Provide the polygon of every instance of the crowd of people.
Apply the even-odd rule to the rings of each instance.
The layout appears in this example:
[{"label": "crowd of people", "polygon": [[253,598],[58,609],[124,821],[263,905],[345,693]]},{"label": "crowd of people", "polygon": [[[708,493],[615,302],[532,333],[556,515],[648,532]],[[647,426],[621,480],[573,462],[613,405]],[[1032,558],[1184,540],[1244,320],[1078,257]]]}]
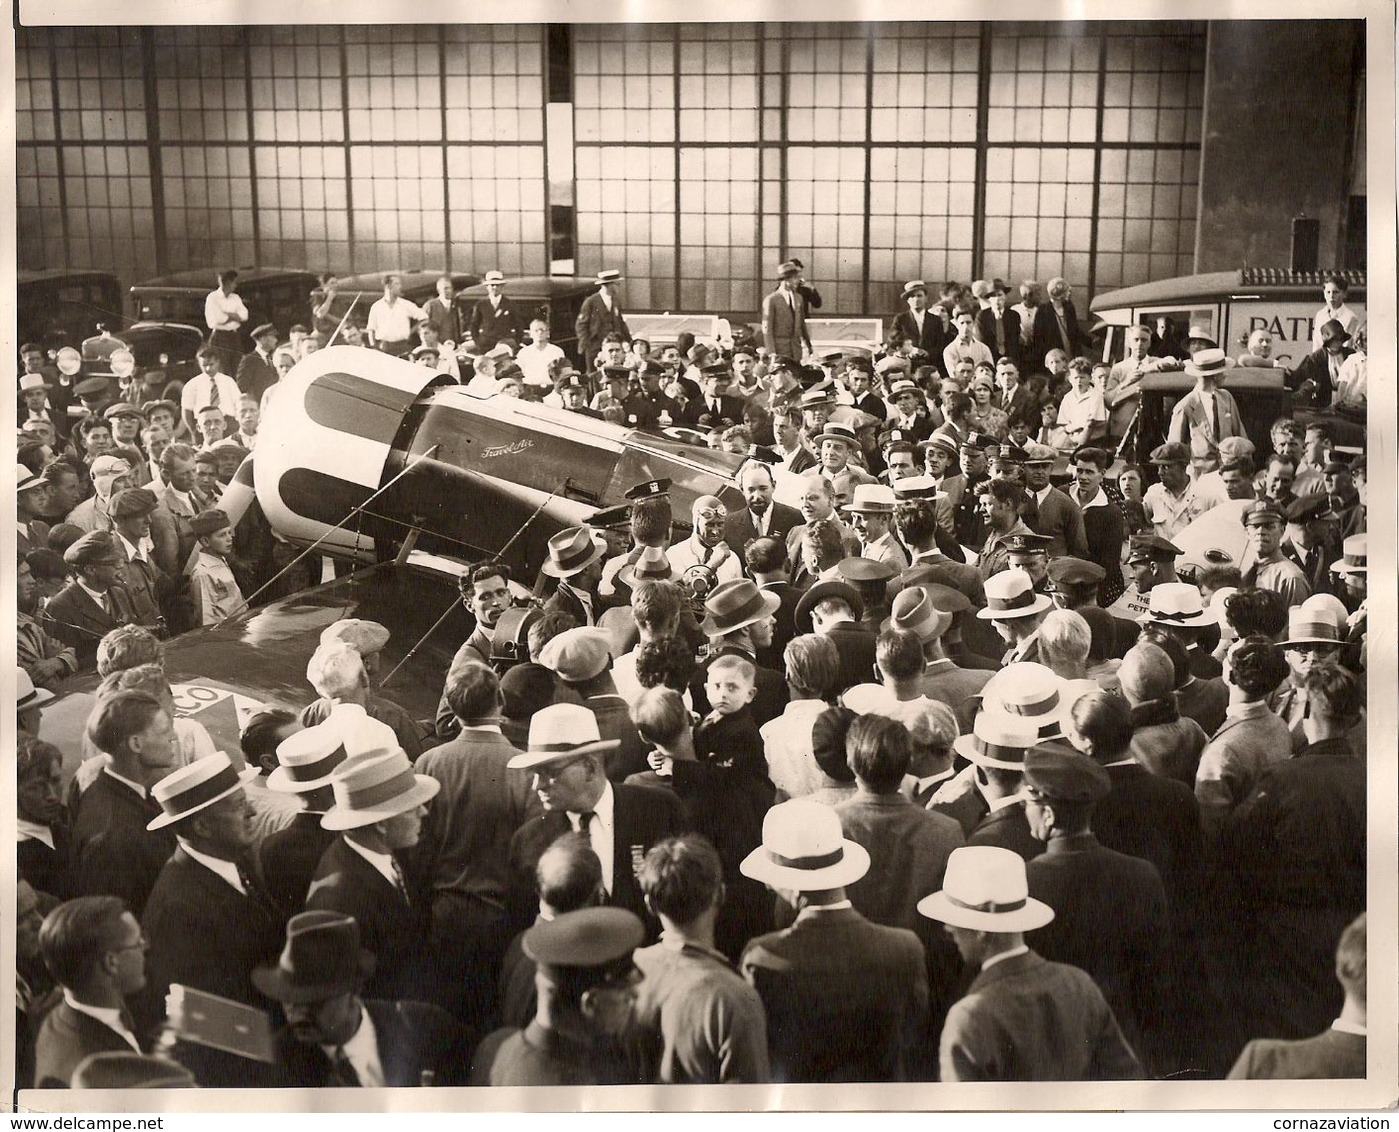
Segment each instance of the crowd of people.
[{"label": "crowd of people", "polygon": [[[222,281],[198,375],[173,390],[114,346],[96,364],[78,348],[21,351],[19,484],[19,1079],[47,1087],[960,1081],[1362,1076],[1365,1071],[1366,454],[1336,448],[1323,421],[1280,418],[1255,443],[1226,384],[1232,366],[1266,364],[1270,343],[1256,337],[1236,362],[1199,326],[1178,347],[1139,327],[1118,364],[1094,363],[1064,280],[1022,285],[1016,308],[999,281],[904,288],[906,306],[877,355],[812,355],[803,317],[821,298],[788,260],[755,335],[655,349],[627,334],[617,272],[605,272],[577,320],[583,369],[549,341],[549,321],[514,316],[499,272],[470,320],[473,354],[444,333],[389,282],[366,327],[255,328],[256,353],[228,360],[235,280]],[[375,685],[390,629],[350,617],[331,625],[308,664],[305,704],[271,705],[245,722],[239,751],[219,751],[200,724],[175,712],[160,639],[310,585],[310,568],[253,508],[235,524],[216,505],[276,407],[277,381],[308,351],[339,342],[407,354],[483,396],[519,396],[741,455],[735,478],[676,515],[665,479],[634,485],[624,503],[551,536],[538,599],[512,627],[520,648],[497,648],[515,579],[498,560],[465,567],[460,591],[476,622],[444,676],[436,719],[415,720]],[[1364,362],[1329,284],[1316,353],[1282,378],[1313,409],[1364,401]],[[1245,555],[1182,573],[1175,538],[1203,514],[1238,501]],[[1142,374],[1176,368],[1192,380],[1161,442],[1129,464]],[[42,708],[77,672],[102,676],[80,753],[40,739]],[[264,1036],[237,1053],[209,1038],[209,1014]],[[1147,612],[1129,618],[1118,601],[1130,587]]]}]

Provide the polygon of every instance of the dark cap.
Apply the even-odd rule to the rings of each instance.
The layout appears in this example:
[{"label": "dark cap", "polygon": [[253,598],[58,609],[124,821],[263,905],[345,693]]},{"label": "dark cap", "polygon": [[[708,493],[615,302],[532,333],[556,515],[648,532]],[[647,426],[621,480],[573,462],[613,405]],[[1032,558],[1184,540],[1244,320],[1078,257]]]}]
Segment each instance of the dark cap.
[{"label": "dark cap", "polygon": [[606,365],[602,367],[602,369],[606,379],[617,379],[628,383],[632,374],[631,370],[624,366]]},{"label": "dark cap", "polygon": [[588,968],[604,966],[630,954],[644,940],[645,930],[641,920],[632,911],[611,907],[595,907],[564,913],[549,921],[538,923],[523,935],[522,944],[525,954],[539,964],[555,967]]},{"label": "dark cap", "polygon": [[1057,585],[1095,585],[1105,580],[1106,572],[1103,567],[1093,562],[1069,556],[1052,559],[1047,568],[1047,575]]},{"label": "dark cap", "polygon": [[704,377],[709,378],[722,379],[726,380],[731,378],[732,374],[728,365],[722,362],[716,362],[701,367],[701,372]]},{"label": "dark cap", "polygon": [[267,322],[259,325],[252,330],[250,336],[254,340],[268,334],[276,335],[278,332],[274,324]]},{"label": "dark cap", "polygon": [[997,455],[999,459],[1004,462],[1019,463],[1023,464],[1027,459],[1026,450],[1017,445],[1003,442],[999,447]]},{"label": "dark cap", "polygon": [[598,511],[587,521],[587,525],[598,530],[627,530],[630,525],[632,508],[628,503]]},{"label": "dark cap", "polygon": [[911,430],[892,429],[885,435],[882,447],[887,449],[896,444],[903,444],[913,447],[919,443],[916,435]]},{"label": "dark cap", "polygon": [[1141,534],[1130,537],[1129,561],[1146,559],[1162,561],[1174,561],[1183,551],[1170,541],[1153,534]]},{"label": "dark cap", "polygon": [[113,535],[106,531],[93,531],[84,534],[70,545],[63,555],[64,561],[70,565],[79,568],[99,563],[120,561]]},{"label": "dark cap", "polygon": [[167,399],[160,399],[144,402],[141,410],[144,417],[148,420],[153,413],[161,409],[167,410],[178,420],[180,413],[180,408],[174,401]]},{"label": "dark cap", "polygon": [[207,536],[230,526],[230,521],[227,515],[223,510],[216,508],[211,508],[200,512],[190,520],[190,530],[197,537]]},{"label": "dark cap", "polygon": [[775,450],[768,446],[753,444],[747,449],[747,455],[750,460],[769,465],[781,464],[781,457]]},{"label": "dark cap", "polygon": [[1351,473],[1353,469],[1350,464],[1340,460],[1333,459],[1326,464],[1322,470],[1324,475],[1330,475],[1344,473]]},{"label": "dark cap", "polygon": [[1285,515],[1288,522],[1304,523],[1316,520],[1335,517],[1330,506],[1329,497],[1323,493],[1315,493],[1301,496],[1286,508]]},{"label": "dark cap", "polygon": [[142,419],[142,413],[134,406],[125,402],[118,402],[104,409],[103,416],[108,420],[120,417],[125,417],[138,420]]},{"label": "dark cap", "polygon": [[1111,779],[1105,770],[1089,757],[1071,748],[1055,744],[1034,747],[1026,754],[1023,774],[1026,790],[1032,795],[1069,803],[1089,803],[1099,801],[1111,791]]},{"label": "dark cap", "polygon": [[841,577],[852,583],[873,582],[884,582],[894,577],[897,572],[888,563],[860,557],[846,557],[837,564],[837,570]]},{"label": "dark cap", "polygon": [[586,390],[588,387],[586,383],[576,371],[560,377],[557,387],[559,389],[582,389]]},{"label": "dark cap", "polygon": [[672,483],[667,477],[634,485],[624,493],[624,497],[632,502],[655,498],[668,498]]},{"label": "dark cap", "polygon": [[108,378],[100,377],[90,377],[80,382],[73,388],[79,399],[93,399],[101,397],[108,393],[111,386]]},{"label": "dark cap", "polygon": [[111,514],[114,521],[151,514],[159,505],[156,495],[150,490],[140,487],[126,488],[117,494],[111,501]]},{"label": "dark cap", "polygon": [[794,621],[799,633],[813,633],[812,611],[817,604],[829,598],[837,598],[846,602],[850,607],[855,620],[863,619],[864,612],[864,602],[858,590],[847,582],[835,580],[817,582],[801,596],[794,610]]},{"label": "dark cap", "polygon": [[1047,554],[1049,547],[1053,541],[1051,537],[1032,533],[1020,533],[1011,535],[1006,540],[1009,555],[1020,555]]},{"label": "dark cap", "polygon": [[1241,522],[1246,526],[1269,521],[1284,522],[1285,518],[1282,508],[1275,500],[1266,497],[1249,502],[1241,514]]},{"label": "dark cap", "polygon": [[973,431],[961,442],[961,448],[972,448],[980,450],[999,445],[994,435]]}]

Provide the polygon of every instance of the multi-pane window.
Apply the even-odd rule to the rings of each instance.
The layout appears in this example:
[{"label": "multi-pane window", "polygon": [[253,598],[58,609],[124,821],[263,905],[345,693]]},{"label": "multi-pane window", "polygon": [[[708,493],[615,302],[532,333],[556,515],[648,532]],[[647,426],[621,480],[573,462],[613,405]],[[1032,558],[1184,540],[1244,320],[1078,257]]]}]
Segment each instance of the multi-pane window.
[{"label": "multi-pane window", "polygon": [[749,24],[681,25],[677,30],[681,67],[679,75],[679,126],[681,142],[743,143],[757,141],[760,69],[758,61],[758,25]]},{"label": "multi-pane window", "polygon": [[[864,149],[841,147],[792,147],[787,154],[787,254],[799,257],[806,267],[806,276],[822,290],[823,310],[846,312],[863,309],[862,280],[865,274],[864,247],[866,159]],[[772,265],[764,265],[770,274],[767,290],[772,290]]]},{"label": "multi-pane window", "polygon": [[15,56],[15,120],[16,140],[21,143],[36,140],[52,140],[55,136],[55,122],[51,56],[48,37],[44,33],[21,27],[16,29]]},{"label": "multi-pane window", "polygon": [[447,135],[450,140],[486,142],[541,141],[543,132],[544,56],[540,25],[453,25],[440,30],[444,46]]},{"label": "multi-pane window", "polygon": [[296,27],[292,28],[255,28],[250,30],[249,63],[254,138],[261,143],[336,142],[343,140],[344,124],[341,55],[338,28]]},{"label": "multi-pane window", "polygon": [[254,215],[249,151],[243,147],[210,147],[182,146],[165,149],[163,175],[168,251],[174,261],[190,264],[229,263],[253,263],[256,258],[253,225]]},{"label": "multi-pane window", "polygon": [[[248,140],[248,83],[243,30],[235,28],[209,27],[163,27],[152,30],[155,49],[158,122],[162,142],[187,141],[198,144]],[[139,66],[127,62],[131,74],[139,73]]]},{"label": "multi-pane window", "polygon": [[441,147],[429,146],[353,146],[350,151],[351,190],[354,203],[352,221],[355,269],[361,271],[442,267],[446,263],[444,171]]},{"label": "multi-pane window", "polygon": [[481,273],[496,268],[510,274],[542,274],[546,271],[545,246],[544,154],[541,146],[450,145],[447,150],[446,189],[451,231],[451,247],[454,266],[469,268]]},{"label": "multi-pane window", "polygon": [[1158,24],[1110,25],[1106,37],[1106,58],[1103,95],[1103,142],[1115,142],[1183,144],[1199,145],[1203,113],[1205,32],[1202,25],[1187,25],[1188,30],[1163,34]]},{"label": "multi-pane window", "polygon": [[979,28],[974,24],[897,23],[873,26],[871,140],[878,142],[975,142],[976,135],[979,59]]},{"label": "multi-pane window", "polygon": [[149,165],[145,148],[137,147],[93,145],[67,148],[62,151],[62,171],[67,203],[68,244],[69,262],[73,265],[129,272],[142,266],[154,266],[154,235],[151,208]]},{"label": "multi-pane window", "polygon": [[16,218],[17,262],[25,266],[60,265],[68,262],[65,247],[62,203],[57,148],[50,146],[18,146],[15,151],[16,169]]},{"label": "multi-pane window", "polygon": [[844,24],[788,25],[787,59],[786,137],[791,141],[840,142],[863,142],[866,136],[867,86],[869,42],[864,25]]},{"label": "multi-pane window", "polygon": [[1075,286],[1088,284],[1093,205],[1094,152],[1090,149],[1036,148],[992,148],[987,152],[985,223],[985,275],[1007,279],[1047,279],[1062,275]]},{"label": "multi-pane window", "polygon": [[146,137],[144,82],[138,67],[133,67],[130,60],[142,57],[139,31],[128,28],[71,28],[56,31],[53,56],[58,92],[60,130],[64,140],[99,143],[115,139],[141,140]]},{"label": "multi-pane window", "polygon": [[345,66],[348,94],[348,124],[350,140],[368,142],[425,141],[442,139],[441,53],[438,29],[426,26],[346,26],[345,30]]},{"label": "multi-pane window", "polygon": [[969,148],[878,148],[871,151],[870,190],[870,310],[896,309],[904,282],[917,279],[934,282],[969,278],[972,271],[975,190],[975,152]]},{"label": "multi-pane window", "polygon": [[305,265],[308,269],[346,275],[352,271],[345,150],[335,147],[259,146],[254,150],[259,199],[260,261],[281,266]]},{"label": "multi-pane window", "polygon": [[674,27],[663,25],[644,24],[580,25],[573,30],[575,136],[578,142],[674,142],[677,80],[688,69],[684,60],[678,60]]},{"label": "multi-pane window", "polygon": [[1143,281],[1190,273],[1193,263],[1199,156],[1195,151],[1138,149],[1107,150],[1102,154],[1095,285],[1101,290]]},{"label": "multi-pane window", "polygon": [[680,150],[680,261],[678,307],[683,310],[719,311],[756,308],[760,297],[751,281],[761,277],[757,254],[758,151],[754,148],[705,147]]},{"label": "multi-pane window", "polygon": [[674,309],[677,266],[675,253],[677,169],[676,152],[669,147],[579,146],[577,153],[577,184],[578,274],[590,275],[601,269],[620,269],[627,278],[623,295],[624,306],[640,309]]}]

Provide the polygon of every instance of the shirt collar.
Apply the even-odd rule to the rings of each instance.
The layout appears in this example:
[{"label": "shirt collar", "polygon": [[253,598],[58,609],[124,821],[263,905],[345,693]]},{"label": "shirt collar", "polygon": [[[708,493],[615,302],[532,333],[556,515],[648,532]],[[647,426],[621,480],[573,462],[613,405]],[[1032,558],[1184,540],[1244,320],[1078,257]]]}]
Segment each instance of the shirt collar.
[{"label": "shirt collar", "polygon": [[916,790],[920,792],[924,791],[936,784],[951,778],[954,773],[954,769],[950,766],[949,768],[937,774],[917,779],[916,782]]},{"label": "shirt collar", "polygon": [[147,799],[150,795],[146,787],[116,772],[110,762],[104,769],[104,773],[126,786],[143,799]]},{"label": "shirt collar", "polygon": [[[1080,510],[1086,510],[1096,507],[1109,505],[1109,500],[1105,491],[1101,485],[1100,485],[1094,497],[1086,503],[1079,503]],[[1078,499],[1075,495],[1075,503]]]},{"label": "shirt collar", "polygon": [[361,1087],[381,1087],[385,1083],[378,1047],[377,1034],[368,1010],[361,1002],[360,1013],[360,1024],[353,1036],[341,1046],[325,1045],[320,1046],[328,1057],[333,1059],[338,1049],[342,1051],[359,1077]]},{"label": "shirt collar", "polygon": [[989,813],[995,813],[1025,801],[1026,795],[1023,791],[996,799],[987,799]]},{"label": "shirt collar", "polygon": [[1023,944],[992,956],[984,961],[981,966],[981,970],[985,971],[999,963],[1029,952],[1028,946]]},{"label": "shirt collar", "polygon": [[212,856],[193,848],[185,838],[177,836],[178,844],[191,858],[207,867],[240,893],[247,896],[247,892],[237,867],[233,862]]},{"label": "shirt collar", "polygon": [[148,553],[152,547],[152,541],[149,536],[142,538],[139,543],[133,544],[122,534],[114,528],[114,532],[121,541],[129,559],[143,561],[147,560]]},{"label": "shirt collar", "polygon": [[846,899],[832,903],[821,905],[808,905],[801,910],[796,917],[797,921],[818,916],[824,913],[853,909],[852,900]]},{"label": "shirt collar", "polygon": [[105,608],[107,599],[110,594],[110,589],[105,593],[101,593],[88,586],[79,575],[75,580],[79,587],[99,606]]},{"label": "shirt collar", "polygon": [[[610,780],[605,784],[603,793],[596,803],[592,811],[596,820],[601,822],[603,827],[610,830],[613,826],[613,821],[615,797]],[[574,812],[568,812],[571,823],[581,815]]]},{"label": "shirt collar", "polygon": [[135,1052],[140,1052],[138,1043],[123,1021],[120,1009],[100,1007],[81,1002],[74,997],[71,990],[65,987],[63,993],[65,1003],[74,1011],[91,1017],[118,1034],[130,1045]]},{"label": "shirt collar", "polygon": [[460,731],[465,732],[469,731],[472,732],[503,734],[500,725],[494,724],[486,724],[484,725],[461,725]]},{"label": "shirt collar", "polygon": [[55,849],[52,827],[17,817],[16,824],[19,841],[33,840],[41,842],[48,846],[51,850]]},{"label": "shirt collar", "polygon": [[1258,700],[1239,704],[1230,704],[1226,709],[1226,718],[1239,719],[1261,717],[1272,713],[1268,707],[1266,700]]},{"label": "shirt collar", "polygon": [[1367,1036],[1367,1025],[1345,1021],[1341,1019],[1338,1019],[1332,1023],[1330,1028],[1335,1031],[1361,1036]]},{"label": "shirt collar", "polygon": [[356,840],[346,837],[345,841],[348,846],[370,864],[386,879],[397,888],[398,880],[394,867],[395,862],[391,854],[369,849]]}]

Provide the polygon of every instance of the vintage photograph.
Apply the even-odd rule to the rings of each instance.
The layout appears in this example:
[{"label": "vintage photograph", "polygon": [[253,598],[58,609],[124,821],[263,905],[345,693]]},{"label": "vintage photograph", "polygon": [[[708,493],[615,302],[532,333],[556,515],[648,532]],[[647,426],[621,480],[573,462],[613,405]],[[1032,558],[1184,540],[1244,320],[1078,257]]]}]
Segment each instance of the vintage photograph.
[{"label": "vintage photograph", "polygon": [[17,1110],[1379,1108],[1399,1091],[1395,1052],[1394,12],[607,9],[302,20],[251,4],[246,23],[19,8],[12,33],[15,315],[14,918],[3,1098]]}]

